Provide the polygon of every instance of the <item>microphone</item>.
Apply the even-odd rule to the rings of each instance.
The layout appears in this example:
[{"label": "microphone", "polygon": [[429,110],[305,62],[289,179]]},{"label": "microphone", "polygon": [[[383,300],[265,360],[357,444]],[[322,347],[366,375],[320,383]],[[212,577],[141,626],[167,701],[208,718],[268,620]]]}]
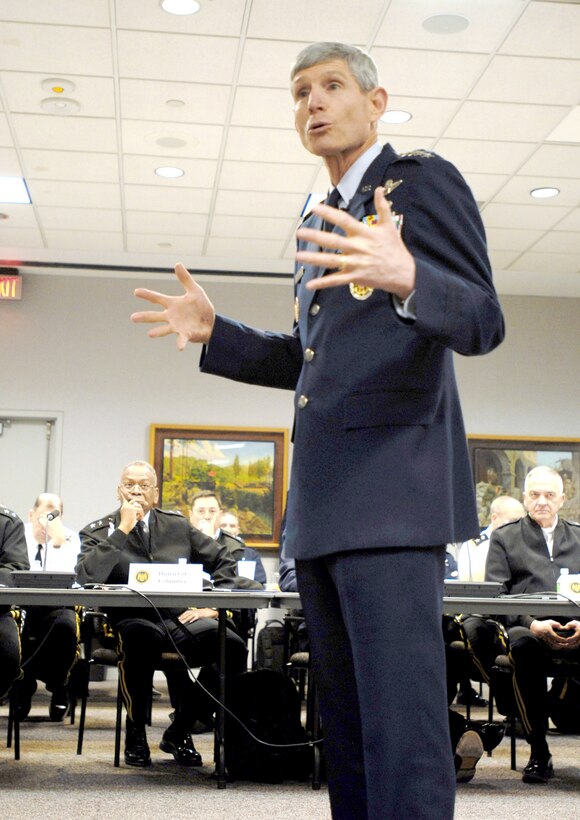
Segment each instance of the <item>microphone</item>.
[{"label": "microphone", "polygon": [[49,512],[46,517],[47,521],[51,521],[57,518],[60,514],[58,510],[54,510],[54,511]]}]

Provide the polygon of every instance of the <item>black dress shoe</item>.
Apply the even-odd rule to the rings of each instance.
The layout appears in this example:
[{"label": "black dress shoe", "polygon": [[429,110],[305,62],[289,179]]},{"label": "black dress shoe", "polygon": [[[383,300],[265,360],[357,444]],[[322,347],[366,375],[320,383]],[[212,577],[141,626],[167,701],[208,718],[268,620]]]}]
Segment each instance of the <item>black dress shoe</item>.
[{"label": "black dress shoe", "polygon": [[131,720],[127,719],[126,723],[125,746],[124,756],[126,765],[137,767],[145,768],[151,765],[150,750],[147,741],[145,728],[135,726]]},{"label": "black dress shoe", "polygon": [[54,689],[53,693],[52,693],[49,711],[50,720],[54,722],[61,722],[67,714],[69,709],[69,699],[68,692],[65,686],[61,686]]},{"label": "black dress shoe", "polygon": [[467,730],[461,737],[457,745],[455,752],[455,761],[456,781],[459,783],[465,783],[471,781],[475,774],[476,766],[483,754],[483,746],[482,741],[478,733],[472,730]]},{"label": "black dress shoe", "polygon": [[484,698],[471,687],[468,691],[460,691],[456,699],[457,704],[462,705],[468,705],[478,707],[485,707],[488,705],[488,701]]},{"label": "black dress shoe", "polygon": [[523,771],[522,781],[526,783],[545,783],[554,776],[554,772],[551,755],[536,755],[532,753],[528,762]]},{"label": "black dress shoe", "polygon": [[485,752],[492,752],[500,743],[505,735],[506,728],[505,724],[475,721],[467,721],[467,728],[476,731],[479,735],[482,741]]},{"label": "black dress shoe", "polygon": [[190,733],[185,731],[181,731],[172,726],[164,732],[160,745],[160,749],[164,752],[172,754],[175,760],[182,765],[195,767],[202,766],[202,758],[195,748]]},{"label": "black dress shoe", "polygon": [[14,685],[14,692],[16,703],[16,709],[19,722],[23,721],[27,718],[30,711],[32,698],[36,690],[37,686],[36,680],[24,680],[19,682]]}]

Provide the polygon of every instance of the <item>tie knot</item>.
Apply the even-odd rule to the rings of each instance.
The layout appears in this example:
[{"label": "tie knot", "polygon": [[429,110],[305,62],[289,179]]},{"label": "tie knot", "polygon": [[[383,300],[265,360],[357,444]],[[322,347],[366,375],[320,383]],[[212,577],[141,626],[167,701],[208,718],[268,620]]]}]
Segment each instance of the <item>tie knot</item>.
[{"label": "tie knot", "polygon": [[329,206],[334,208],[338,207],[338,203],[341,198],[341,195],[337,187],[334,187],[327,199],[325,204]]}]

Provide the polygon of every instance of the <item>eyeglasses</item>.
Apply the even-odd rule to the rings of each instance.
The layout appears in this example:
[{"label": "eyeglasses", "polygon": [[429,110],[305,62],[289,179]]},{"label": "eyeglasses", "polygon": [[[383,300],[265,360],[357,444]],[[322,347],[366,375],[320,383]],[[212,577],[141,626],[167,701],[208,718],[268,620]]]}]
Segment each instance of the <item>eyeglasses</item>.
[{"label": "eyeglasses", "polygon": [[137,488],[141,489],[141,491],[145,493],[154,488],[156,486],[148,482],[132,482],[126,481],[121,483],[121,486],[128,492],[132,491]]}]

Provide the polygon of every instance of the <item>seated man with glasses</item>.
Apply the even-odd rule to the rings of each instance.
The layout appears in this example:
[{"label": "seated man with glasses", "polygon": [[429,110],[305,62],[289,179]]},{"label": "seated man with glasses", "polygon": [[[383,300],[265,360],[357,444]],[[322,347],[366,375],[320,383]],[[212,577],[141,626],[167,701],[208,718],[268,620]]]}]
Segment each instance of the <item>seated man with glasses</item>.
[{"label": "seated man with glasses", "polygon": [[[201,563],[217,587],[262,588],[255,581],[238,577],[236,563],[227,549],[196,529],[181,514],[156,508],[160,493],[154,468],[146,462],[136,460],[123,469],[117,491],[120,506],[117,511],[93,522],[81,531],[81,550],[76,576],[81,584],[94,583],[127,584],[130,563],[175,563],[184,558],[190,563]],[[145,605],[142,609],[112,609],[108,617],[116,632],[121,686],[127,713],[125,748],[125,763],[130,766],[145,767],[152,763],[145,728],[154,671],[162,653],[175,651],[174,642],[191,667],[199,667],[216,663],[218,659],[217,612],[210,608],[179,610],[161,609],[162,622],[154,609]],[[171,703],[175,711],[173,723],[164,733],[160,747],[183,765],[200,766],[202,761],[192,742],[191,729],[198,716],[200,687],[193,685],[184,666],[183,671],[173,671],[167,675]],[[246,646],[240,637],[228,629],[226,633],[226,669],[229,677],[246,670]]]}]

